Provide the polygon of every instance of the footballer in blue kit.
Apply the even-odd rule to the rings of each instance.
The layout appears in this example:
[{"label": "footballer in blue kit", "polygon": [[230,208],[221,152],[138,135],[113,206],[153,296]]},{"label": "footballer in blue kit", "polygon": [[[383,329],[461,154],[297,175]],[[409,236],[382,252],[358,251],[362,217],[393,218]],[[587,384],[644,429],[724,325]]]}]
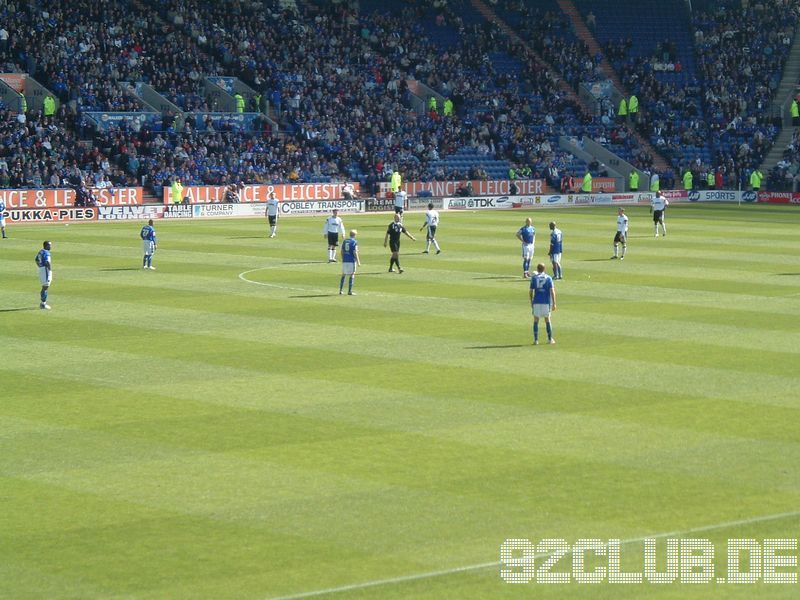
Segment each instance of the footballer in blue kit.
[{"label": "footballer in blue kit", "polygon": [[340,281],[339,295],[343,294],[343,290],[345,278],[349,277],[348,295],[354,295],[353,288],[354,280],[357,266],[361,265],[358,249],[357,234],[357,230],[354,229],[349,232],[349,238],[341,245],[342,267],[342,275]]},{"label": "footballer in blue kit", "polygon": [[534,319],[533,330],[533,345],[538,345],[539,323],[540,318],[544,318],[546,325],[548,340],[548,344],[555,344],[550,317],[551,311],[556,310],[556,294],[553,280],[545,271],[545,266],[542,262],[537,265],[537,273],[532,276],[529,291],[529,297],[532,307],[532,311]]},{"label": "footballer in blue kit", "polygon": [[47,303],[49,288],[52,281],[52,268],[50,251],[52,246],[50,241],[44,241],[42,249],[36,254],[35,261],[38,268],[40,282],[42,287],[40,293],[40,309],[47,310],[51,308]]},{"label": "footballer in blue kit", "polygon": [[563,246],[563,235],[560,229],[557,228],[555,222],[550,222],[549,227],[551,231],[550,242],[550,247],[548,253],[552,262],[553,272],[553,279],[559,280],[563,278],[561,266],[561,258]]},{"label": "footballer in blue kit", "polygon": [[526,218],[524,226],[517,231],[516,236],[522,243],[523,275],[526,279],[530,277],[530,264],[534,254],[535,234],[535,228],[533,227],[531,218]]},{"label": "footballer in blue kit", "polygon": [[157,241],[152,219],[150,219],[147,225],[143,226],[140,232],[140,236],[143,241],[143,250],[144,254],[143,261],[143,269],[156,270],[152,265],[152,257],[157,248]]},{"label": "footballer in blue kit", "polygon": [[6,225],[5,216],[6,206],[4,201],[0,200],[0,230],[2,233],[2,237],[3,239],[7,238],[6,231]]}]

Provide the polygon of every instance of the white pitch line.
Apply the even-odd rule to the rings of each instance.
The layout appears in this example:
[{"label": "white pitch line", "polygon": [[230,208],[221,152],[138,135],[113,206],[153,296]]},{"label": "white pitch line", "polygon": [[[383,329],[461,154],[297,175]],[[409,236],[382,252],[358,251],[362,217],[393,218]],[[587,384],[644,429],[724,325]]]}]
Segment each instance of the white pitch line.
[{"label": "white pitch line", "polygon": [[248,283],[263,286],[294,291],[324,292],[326,290],[320,290],[312,288],[301,288],[286,286],[264,282],[253,281],[245,276],[248,274],[257,271],[274,268],[275,267],[261,267],[242,272],[238,276],[239,279]]},{"label": "white pitch line", "polygon": [[[502,565],[499,561],[494,561],[442,570],[426,572],[329,588],[276,597],[271,600],[292,600],[341,593],[350,591],[414,581],[491,568],[498,568]],[[642,542],[648,539],[661,539],[722,529],[738,526],[742,526],[800,516],[800,511],[793,511],[708,525],[677,531],[673,531],[622,540],[620,544],[628,544]],[[552,553],[536,555],[536,558],[550,557]]]},{"label": "white pitch line", "polygon": [[[246,275],[253,272],[271,269],[275,269],[275,266],[266,266],[248,270],[238,274],[238,278],[247,283],[279,289],[294,291],[311,292],[323,294],[335,295],[331,288],[322,289],[307,287],[301,288],[272,283],[255,281],[247,278]],[[440,301],[444,299],[436,296],[427,296],[396,294],[387,294],[379,292],[369,291],[359,292],[359,295],[374,297],[428,300]],[[324,264],[322,263],[308,263],[311,264]]]}]

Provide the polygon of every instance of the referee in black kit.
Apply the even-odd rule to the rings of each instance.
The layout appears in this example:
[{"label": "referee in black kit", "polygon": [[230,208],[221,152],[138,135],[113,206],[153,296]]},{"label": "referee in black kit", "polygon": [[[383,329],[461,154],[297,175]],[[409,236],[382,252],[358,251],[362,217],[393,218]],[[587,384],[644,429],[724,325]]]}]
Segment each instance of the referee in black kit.
[{"label": "referee in black kit", "polygon": [[404,234],[411,239],[415,241],[415,237],[409,233],[401,221],[401,215],[396,213],[393,222],[389,224],[384,241],[384,247],[386,247],[388,242],[391,252],[391,256],[389,266],[389,272],[394,272],[393,264],[396,264],[399,273],[403,273],[399,260],[399,255],[401,235]]}]

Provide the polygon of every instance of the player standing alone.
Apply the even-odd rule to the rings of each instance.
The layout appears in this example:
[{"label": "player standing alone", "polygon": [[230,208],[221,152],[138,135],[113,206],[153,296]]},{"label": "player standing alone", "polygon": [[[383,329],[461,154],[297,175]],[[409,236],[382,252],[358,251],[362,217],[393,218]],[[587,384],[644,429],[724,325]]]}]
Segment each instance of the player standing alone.
[{"label": "player standing alone", "polygon": [[555,340],[553,336],[550,315],[551,311],[556,310],[556,294],[553,279],[545,273],[545,266],[542,262],[537,265],[537,272],[531,279],[529,294],[529,298],[532,306],[532,312],[534,319],[533,329],[534,345],[538,345],[539,322],[540,318],[544,318],[546,324],[546,328],[549,344],[555,344]]},{"label": "player standing alone", "polygon": [[530,264],[534,254],[535,234],[535,228],[533,227],[531,218],[526,218],[524,226],[520,228],[516,234],[516,237],[522,242],[523,276],[525,279],[530,278]]},{"label": "player standing alone", "polygon": [[559,280],[563,278],[561,266],[561,260],[563,245],[562,243],[563,237],[561,230],[557,228],[555,222],[550,222],[549,227],[551,231],[550,241],[550,245],[548,253],[551,259],[553,270],[553,278]]},{"label": "player standing alone", "polygon": [[[614,239],[614,255],[610,258],[623,260],[625,256],[627,244],[626,241],[628,229],[628,218],[623,208],[618,208],[617,229]],[[622,247],[622,252],[621,256],[618,256],[618,247],[621,243]]]},{"label": "player standing alone", "polygon": [[399,261],[399,254],[401,235],[404,234],[412,240],[416,240],[407,230],[401,222],[401,215],[396,213],[393,222],[388,226],[384,241],[384,247],[386,247],[388,241],[391,252],[391,256],[389,266],[389,272],[394,272],[393,264],[397,264],[399,274],[405,272],[401,267]]},{"label": "player standing alone", "polygon": [[394,212],[400,215],[401,221],[404,212],[407,195],[406,191],[400,190],[395,193],[394,200]]},{"label": "player standing alone", "polygon": [[276,233],[279,203],[274,192],[270,192],[269,198],[267,204],[265,214],[267,216],[270,227],[270,238],[275,238]]},{"label": "player standing alone", "polygon": [[425,215],[426,221],[420,229],[421,230],[427,227],[426,240],[426,246],[423,253],[429,253],[431,243],[433,243],[438,255],[441,251],[439,245],[435,237],[439,222],[439,213],[434,208],[433,203],[428,203],[428,210]]},{"label": "player standing alone", "polygon": [[5,216],[6,206],[4,201],[0,199],[0,230],[2,233],[2,238],[5,239],[7,238],[6,231],[6,223]]},{"label": "player standing alone", "polygon": [[47,310],[52,309],[46,302],[48,297],[49,287],[52,281],[51,248],[51,241],[43,241],[43,247],[36,255],[35,260],[39,273],[39,277],[41,285],[40,298],[40,309]]},{"label": "player standing alone", "polygon": [[342,236],[344,236],[345,232],[342,219],[338,215],[338,209],[333,209],[332,214],[325,222],[323,236],[327,237],[328,245],[328,251],[329,257],[328,262],[336,262],[336,249],[338,245],[339,233],[341,232]]},{"label": "player standing alone", "polygon": [[150,219],[147,225],[143,226],[140,232],[140,236],[143,241],[143,251],[144,255],[143,260],[143,269],[156,270],[152,265],[152,257],[157,248],[157,241],[152,219]]},{"label": "player standing alone", "polygon": [[348,295],[354,295],[353,288],[354,280],[357,267],[361,265],[358,249],[358,243],[356,239],[357,234],[357,230],[354,229],[350,231],[349,238],[343,242],[341,250],[342,258],[342,274],[340,284],[339,295],[343,294],[343,290],[345,278],[349,276]]},{"label": "player standing alone", "polygon": [[655,233],[655,238],[659,237],[659,224],[661,224],[663,231],[663,236],[667,235],[664,217],[665,217],[665,210],[668,205],[668,200],[664,197],[660,191],[656,191],[655,195],[651,202],[651,210],[653,217]]}]

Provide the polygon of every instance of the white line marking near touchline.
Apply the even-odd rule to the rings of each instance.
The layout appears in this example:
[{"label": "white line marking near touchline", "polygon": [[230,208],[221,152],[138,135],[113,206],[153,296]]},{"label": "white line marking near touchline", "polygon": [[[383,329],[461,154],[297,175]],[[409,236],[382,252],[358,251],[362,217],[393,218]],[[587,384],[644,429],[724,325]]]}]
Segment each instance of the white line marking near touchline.
[{"label": "white line marking near touchline", "polygon": [[[466,572],[483,570],[491,568],[500,568],[500,561],[494,561],[442,570],[426,572],[370,581],[276,597],[271,600],[298,600],[304,598],[335,594],[350,591],[439,577]],[[793,511],[720,523],[716,524],[691,528],[684,530],[667,532],[622,540],[621,544],[628,544],[642,542],[647,539],[661,539],[722,529],[738,526],[742,526],[800,516],[800,511]],[[552,553],[537,555],[537,559],[551,556]]]}]

